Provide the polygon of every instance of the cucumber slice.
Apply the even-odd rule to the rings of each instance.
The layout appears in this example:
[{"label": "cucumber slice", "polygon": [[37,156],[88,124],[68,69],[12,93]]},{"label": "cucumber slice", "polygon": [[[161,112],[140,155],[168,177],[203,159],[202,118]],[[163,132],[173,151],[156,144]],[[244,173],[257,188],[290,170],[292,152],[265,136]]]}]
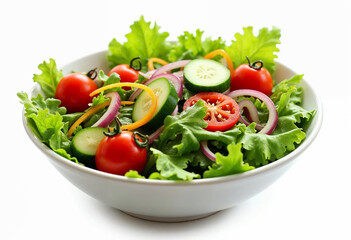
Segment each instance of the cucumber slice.
[{"label": "cucumber slice", "polygon": [[195,93],[204,92],[217,92],[221,93],[229,89],[230,85],[230,71],[222,64],[213,60],[207,59],[197,59],[189,62],[184,68],[184,83],[186,88]]},{"label": "cucumber slice", "polygon": [[[144,125],[144,128],[147,128],[151,130],[154,130],[162,126],[164,121],[165,117],[171,114],[174,110],[177,104],[178,100],[178,95],[173,85],[169,81],[168,79],[164,78],[160,78],[153,81],[148,85],[152,90],[155,94],[157,98],[157,105],[155,113],[152,119],[148,123]],[[138,97],[135,102],[133,111],[132,118],[134,122],[139,120],[143,118],[149,110],[151,105],[151,99],[147,92],[143,91]]]},{"label": "cucumber slice", "polygon": [[95,156],[96,150],[101,140],[105,137],[104,132],[108,131],[105,128],[97,127],[91,127],[80,130],[73,138],[72,141],[72,155],[76,157],[77,158],[79,162],[83,163],[86,167],[96,168],[95,161]]}]

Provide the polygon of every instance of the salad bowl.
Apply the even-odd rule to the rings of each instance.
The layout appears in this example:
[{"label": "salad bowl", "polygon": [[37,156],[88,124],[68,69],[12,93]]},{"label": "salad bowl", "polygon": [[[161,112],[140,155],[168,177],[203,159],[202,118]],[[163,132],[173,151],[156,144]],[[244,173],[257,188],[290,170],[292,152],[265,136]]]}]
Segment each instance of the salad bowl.
[{"label": "salad bowl", "polygon": [[[306,138],[294,151],[282,158],[269,164],[246,172],[228,176],[188,181],[155,180],[130,178],[103,172],[82,166],[58,155],[44,144],[36,137],[28,126],[26,118],[23,114],[23,122],[26,132],[33,143],[65,178],[85,193],[107,205],[139,218],[155,221],[172,222],[192,220],[204,217],[239,204],[244,201],[249,199],[261,192],[281,177],[309,146],[317,136],[322,123],[322,103],[310,84],[303,80],[301,84],[304,90],[304,98],[303,107],[309,110],[317,110],[314,118],[306,133]],[[62,67],[63,74],[69,74],[72,70],[83,72],[96,67],[108,72],[107,51],[102,51],[81,58]],[[293,71],[277,61],[274,78],[277,82],[295,75]],[[37,85],[30,93],[30,97],[36,96],[41,90]]]}]

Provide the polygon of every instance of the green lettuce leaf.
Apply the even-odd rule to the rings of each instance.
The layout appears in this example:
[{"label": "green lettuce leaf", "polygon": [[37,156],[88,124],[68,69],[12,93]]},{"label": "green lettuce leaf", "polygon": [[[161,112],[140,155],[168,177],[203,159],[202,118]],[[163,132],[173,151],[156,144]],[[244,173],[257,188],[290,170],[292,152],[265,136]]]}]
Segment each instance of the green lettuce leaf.
[{"label": "green lettuce leaf", "polygon": [[208,178],[224,176],[235,174],[251,170],[255,168],[256,167],[251,166],[247,163],[244,163],[243,156],[241,149],[242,148],[241,144],[236,144],[232,143],[228,145],[227,144],[228,155],[226,156],[221,155],[223,154],[217,153],[215,154],[216,158],[216,164],[212,165],[208,170],[204,172],[204,178]]},{"label": "green lettuce leaf", "polygon": [[126,177],[132,178],[136,178],[145,179],[145,177],[141,175],[136,171],[135,170],[131,170],[126,173],[125,174]]},{"label": "green lettuce leaf", "polygon": [[86,112],[90,109],[105,102],[109,101],[109,98],[106,98],[104,94],[102,92],[97,96],[96,96],[92,99],[92,103],[89,103],[89,105],[90,107],[84,111]]},{"label": "green lettuce leaf", "polygon": [[[271,96],[272,101],[276,104],[278,113],[280,119],[284,118],[289,119],[292,123],[297,124],[301,127],[307,127],[313,116],[315,112],[313,111],[309,111],[305,109],[301,106],[303,99],[303,90],[301,86],[298,86],[304,75],[297,75],[285,80],[276,85]],[[285,130],[278,128],[274,131],[276,132]],[[283,126],[283,124],[280,125]]]},{"label": "green lettuce leaf", "polygon": [[[243,149],[245,149],[245,161],[251,165],[257,167],[265,165],[282,157],[286,155],[296,148],[296,144],[300,144],[305,137],[305,133],[301,129],[296,127],[297,126],[290,125],[291,129],[288,131],[277,134],[273,134],[269,135],[265,134],[257,134],[255,128],[255,122],[246,127],[242,125],[237,126],[242,129],[243,134],[241,136],[238,140],[238,142],[243,144]],[[279,120],[282,121],[277,125],[282,124],[283,120]]]},{"label": "green lettuce leaf", "polygon": [[42,72],[41,75],[35,74],[34,75],[33,80],[39,84],[42,90],[46,97],[50,98],[55,97],[56,88],[59,82],[63,77],[62,71],[57,69],[56,63],[55,60],[50,58],[49,62],[45,62],[45,61],[38,66],[39,70],[43,71]]},{"label": "green lettuce leaf", "polygon": [[170,34],[166,32],[160,32],[160,27],[155,23],[152,29],[151,26],[151,22],[146,22],[142,15],[139,20],[135,22],[131,27],[131,32],[126,35],[127,40],[123,45],[115,39],[112,40],[109,45],[109,50],[108,59],[110,63],[111,68],[119,64],[129,64],[132,58],[140,56],[141,57],[142,65],[146,66],[148,58],[155,57],[167,59],[168,54],[170,46],[166,39]]},{"label": "green lettuce leaf", "polygon": [[[241,126],[243,134],[240,137],[239,142],[243,143],[243,147],[245,150],[245,161],[254,166],[260,166],[265,165],[282,157],[294,150],[305,138],[304,128],[311,119],[314,114],[314,111],[309,111],[301,107],[303,90],[298,85],[302,79],[303,75],[296,75],[288,79],[284,80],[276,85],[271,96],[272,101],[275,103],[279,117],[277,126],[276,127],[271,135],[257,134],[253,123],[247,127]],[[266,112],[262,106],[257,108],[262,113],[266,114]]]},{"label": "green lettuce leaf", "polygon": [[200,140],[217,140],[228,144],[234,141],[236,137],[240,134],[240,130],[234,128],[225,132],[215,131],[217,132],[211,132],[204,129],[207,125],[206,121],[202,119],[206,116],[206,108],[201,100],[195,104],[176,116],[167,116],[164,122],[164,128],[162,133],[156,143],[155,147],[164,151],[171,151],[179,156],[193,151],[197,151],[200,147]]},{"label": "green lettuce leaf", "polygon": [[172,62],[187,59],[193,59],[201,57],[214,50],[219,49],[223,49],[225,46],[225,42],[220,38],[213,40],[209,37],[203,39],[202,37],[204,32],[197,29],[195,35],[186,31],[178,37],[178,41],[173,47],[171,51],[170,50],[169,61]]},{"label": "green lettuce leaf", "polygon": [[281,33],[279,28],[273,27],[270,31],[268,28],[264,28],[260,29],[256,37],[253,32],[253,27],[247,27],[243,29],[243,34],[237,33],[234,35],[235,39],[234,41],[233,39],[231,45],[225,48],[226,52],[228,53],[232,60],[235,68],[242,64],[247,62],[246,56],[248,56],[251,62],[259,60],[263,61],[264,67],[272,74],[276,71],[274,59],[277,58],[276,52],[279,52],[279,48],[277,46],[280,42]]},{"label": "green lettuce leaf", "polygon": [[70,155],[70,145],[71,143],[64,132],[68,131],[67,130],[67,122],[63,121],[65,115],[66,109],[58,106],[60,105],[60,101],[56,99],[51,99],[51,98],[44,100],[43,96],[40,94],[36,97],[30,100],[27,94],[23,92],[20,92],[16,95],[22,100],[21,102],[25,108],[25,116],[27,119],[27,123],[30,128],[33,132],[41,141],[52,149],[57,153],[62,156],[79,164],[78,160]]},{"label": "green lettuce leaf", "polygon": [[[194,157],[194,154],[188,154],[181,156],[174,156],[165,154],[162,152],[154,148],[150,148],[150,149],[152,153],[152,157],[156,159],[155,161],[156,163],[156,167],[159,172],[159,175],[163,178],[161,179],[178,180],[184,180],[189,181],[195,179],[193,178],[198,178],[202,177],[198,174],[184,170],[187,168],[189,160],[190,159]],[[151,176],[154,180],[156,175],[155,174]]]},{"label": "green lettuce leaf", "polygon": [[[107,86],[116,83],[120,83],[120,77],[117,73],[113,73],[109,76],[105,75],[103,71],[101,70],[100,69],[98,76],[99,80],[100,80],[104,82],[104,86]],[[127,100],[133,91],[134,90],[126,90],[121,87],[117,87],[119,88],[115,88],[109,89],[104,91],[104,94],[109,93],[107,92],[117,91],[120,96],[122,101]]]},{"label": "green lettuce leaf", "polygon": [[20,92],[16,94],[22,101],[20,102],[24,105],[25,109],[25,116],[27,116],[33,114],[38,114],[39,109],[44,110],[44,109],[48,109],[50,114],[54,114],[57,112],[61,115],[65,114],[66,112],[66,108],[64,107],[60,107],[61,101],[57,99],[52,98],[44,99],[44,97],[40,94],[35,98],[29,99],[28,94],[24,92]]}]

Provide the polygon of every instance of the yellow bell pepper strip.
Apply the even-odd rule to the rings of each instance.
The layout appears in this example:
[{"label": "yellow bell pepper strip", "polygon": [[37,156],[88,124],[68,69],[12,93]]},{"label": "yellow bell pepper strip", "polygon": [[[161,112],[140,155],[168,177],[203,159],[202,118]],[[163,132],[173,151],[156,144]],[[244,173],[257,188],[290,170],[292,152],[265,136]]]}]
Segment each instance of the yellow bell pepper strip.
[{"label": "yellow bell pepper strip", "polygon": [[150,95],[151,99],[152,102],[149,110],[143,118],[131,124],[121,126],[122,131],[123,130],[133,130],[138,128],[144,125],[151,120],[154,115],[156,111],[157,103],[157,98],[155,94],[152,90],[152,89],[145,85],[137,83],[124,82],[122,83],[117,83],[105,86],[98,89],[89,94],[91,95],[89,96],[93,96],[101,92],[112,88],[121,87],[127,86],[130,87],[140,88],[146,91]]},{"label": "yellow bell pepper strip", "polygon": [[158,58],[150,58],[148,61],[148,67],[149,71],[154,70],[155,70],[154,65],[153,65],[155,62],[160,64],[163,65],[163,66],[168,64],[168,62],[162,59]]},{"label": "yellow bell pepper strip", "polygon": [[121,101],[121,105],[132,105],[136,102],[133,101]]},{"label": "yellow bell pepper strip", "polygon": [[108,102],[105,102],[93,107],[86,112],[77,120],[74,123],[70,128],[68,132],[68,137],[71,137],[75,129],[84,121],[90,116],[101,109],[107,106],[109,106],[110,102],[111,101],[106,101]]},{"label": "yellow bell pepper strip", "polygon": [[[142,84],[133,83],[129,83],[127,82],[125,83],[118,83],[109,85],[98,89],[89,94],[91,95],[89,96],[93,96],[105,90],[106,90],[117,87],[121,87],[126,86],[139,88],[143,89],[147,91],[151,97],[151,99],[152,103],[149,111],[144,117],[138,121],[128,125],[121,126],[122,130],[133,130],[147,123],[153,116],[156,110],[157,104],[157,100],[156,96],[152,90],[148,87]],[[108,101],[93,107],[93,108],[90,109],[79,118],[70,128],[68,132],[68,137],[71,137],[75,129],[84,121],[90,116],[99,110],[109,105],[111,101]],[[121,101],[121,104],[126,104],[130,105],[135,103],[132,101]]]},{"label": "yellow bell pepper strip", "polygon": [[211,59],[218,55],[221,55],[226,61],[231,74],[231,76],[233,76],[234,70],[234,66],[232,61],[229,55],[222,49],[218,49],[211,52],[204,56],[205,59]]}]

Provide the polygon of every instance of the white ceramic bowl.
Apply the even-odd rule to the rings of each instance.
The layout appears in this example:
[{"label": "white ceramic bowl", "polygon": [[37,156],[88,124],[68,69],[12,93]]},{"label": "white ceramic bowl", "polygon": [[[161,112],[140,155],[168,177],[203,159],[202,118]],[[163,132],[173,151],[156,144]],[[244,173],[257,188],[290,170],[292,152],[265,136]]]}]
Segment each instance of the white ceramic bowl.
[{"label": "white ceramic bowl", "polygon": [[[279,178],[297,159],[310,145],[318,134],[322,121],[322,105],[317,95],[305,80],[301,84],[304,89],[304,107],[309,110],[318,110],[306,134],[306,139],[296,150],[281,159],[262,167],[246,172],[234,175],[209,179],[200,179],[189,182],[181,182],[158,180],[134,179],[102,172],[76,164],[58,155],[38,140],[28,127],[25,116],[23,119],[24,126],[29,137],[61,174],[77,187],[89,195],[106,204],[134,216],[145,219],[159,221],[182,221],[200,218],[231,207],[252,197],[266,188]],[[103,51],[79,59],[63,67],[63,73],[67,74],[73,70],[85,72],[96,67],[108,72],[107,52]],[[275,77],[277,81],[288,78],[296,73],[278,62]],[[37,85],[30,94],[34,96],[40,91]]]}]

